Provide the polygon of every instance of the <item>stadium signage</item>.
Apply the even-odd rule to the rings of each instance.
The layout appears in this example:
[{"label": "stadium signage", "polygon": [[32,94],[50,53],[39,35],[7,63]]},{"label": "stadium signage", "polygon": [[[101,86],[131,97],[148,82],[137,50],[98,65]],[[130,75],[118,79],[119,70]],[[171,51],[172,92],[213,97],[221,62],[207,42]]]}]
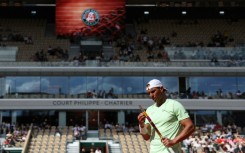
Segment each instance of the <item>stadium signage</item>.
[{"label": "stadium signage", "polygon": [[91,109],[96,110],[96,109],[105,110],[124,110],[124,109],[128,110],[139,109],[138,106],[141,105],[146,108],[147,107],[152,104],[152,101],[148,99],[91,99],[93,98],[85,99],[75,99],[71,98],[67,99],[63,98],[57,99],[45,99],[41,98],[39,99],[0,99],[0,109],[3,110],[7,110],[11,109],[12,110],[16,109],[21,110],[35,110],[39,109],[44,110],[51,110],[49,109],[57,110],[64,109],[68,110],[79,109],[87,110]]},{"label": "stadium signage", "polygon": [[[85,110],[90,109],[97,110],[95,109],[106,110],[138,110],[140,105],[145,108],[146,108],[154,103],[152,100],[148,99],[42,99],[44,98],[36,99],[22,99],[15,98],[17,99],[0,99],[0,109],[3,110],[49,110],[51,109],[56,110],[60,110],[67,109],[65,110],[83,109]],[[244,100],[240,99],[202,99],[197,100],[195,99],[178,99],[187,109],[194,110],[245,110]]]},{"label": "stadium signage", "polygon": [[119,100],[121,101],[113,100],[98,101],[96,100],[92,101],[88,101],[72,100],[56,100],[51,103],[55,106],[109,106],[107,105],[114,106],[129,106],[133,105],[133,102],[129,100]]},{"label": "stadium signage", "polygon": [[94,26],[99,23],[99,21],[100,17],[98,12],[96,10],[92,9],[87,9],[83,12],[82,16],[82,20],[85,25],[90,26]]}]

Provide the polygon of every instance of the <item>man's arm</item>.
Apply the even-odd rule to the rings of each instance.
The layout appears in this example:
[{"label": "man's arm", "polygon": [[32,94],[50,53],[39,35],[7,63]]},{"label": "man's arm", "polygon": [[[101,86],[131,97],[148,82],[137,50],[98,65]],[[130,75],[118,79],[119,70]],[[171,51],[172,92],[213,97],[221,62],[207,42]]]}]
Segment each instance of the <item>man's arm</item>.
[{"label": "man's arm", "polygon": [[187,118],[182,120],[181,119],[180,124],[181,124],[183,128],[182,130],[174,139],[170,140],[166,138],[165,137],[162,141],[165,146],[170,147],[182,141],[187,138],[195,131],[195,127],[191,119],[189,118]]},{"label": "man's arm", "polygon": [[148,141],[150,139],[151,135],[151,128],[150,124],[144,124],[144,128],[143,126],[142,128],[140,124],[140,128],[143,129],[145,128],[147,130],[145,132],[147,133],[142,133],[141,131],[141,134],[144,139],[144,140]]},{"label": "man's arm", "polygon": [[145,117],[143,113],[141,113],[138,115],[139,129],[141,134],[144,139],[145,141],[146,139],[146,141],[150,139],[151,135],[151,128],[150,124],[146,124],[144,123],[145,121]]},{"label": "man's arm", "polygon": [[183,128],[180,134],[175,137],[174,139],[176,142],[177,143],[182,141],[187,138],[195,131],[195,127],[191,119],[190,118],[186,118],[186,119],[180,121],[180,123],[183,127]]}]

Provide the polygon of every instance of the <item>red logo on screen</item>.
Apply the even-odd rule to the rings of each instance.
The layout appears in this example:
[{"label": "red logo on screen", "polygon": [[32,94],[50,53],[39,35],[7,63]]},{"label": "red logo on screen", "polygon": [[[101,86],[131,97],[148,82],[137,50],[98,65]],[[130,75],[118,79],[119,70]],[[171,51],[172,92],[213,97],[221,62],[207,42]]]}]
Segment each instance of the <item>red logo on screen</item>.
[{"label": "red logo on screen", "polygon": [[89,26],[93,26],[97,24],[98,24],[99,20],[99,15],[97,11],[92,9],[88,9],[84,11],[82,15],[82,19],[85,24]]}]

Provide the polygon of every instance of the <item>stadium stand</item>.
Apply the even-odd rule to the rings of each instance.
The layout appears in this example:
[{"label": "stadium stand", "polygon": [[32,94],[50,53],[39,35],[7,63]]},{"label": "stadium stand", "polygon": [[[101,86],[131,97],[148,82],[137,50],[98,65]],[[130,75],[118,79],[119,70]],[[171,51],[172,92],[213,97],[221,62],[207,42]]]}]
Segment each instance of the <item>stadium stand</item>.
[{"label": "stadium stand", "polygon": [[[241,119],[244,115],[244,101],[245,97],[244,72],[244,41],[244,28],[245,22],[244,18],[221,17],[217,18],[208,17],[204,18],[166,18],[162,19],[150,18],[139,18],[143,15],[133,18],[133,22],[127,23],[126,28],[132,28],[130,33],[123,32],[117,39],[102,41],[109,49],[108,54],[102,51],[95,55],[89,56],[80,51],[79,44],[74,43],[74,37],[63,38],[55,35],[54,23],[50,24],[49,18],[42,18],[29,17],[21,18],[8,18],[6,13],[1,13],[0,26],[0,98],[1,151],[6,152],[41,153],[76,153],[81,152],[94,153],[97,143],[102,141],[106,145],[99,146],[103,153],[149,153],[149,141],[144,141],[138,130],[136,117],[139,112],[137,104],[142,104],[146,107],[152,103],[145,91],[145,84],[149,78],[156,77],[164,80],[169,87],[169,98],[178,99],[187,107],[197,127],[196,131],[190,138],[183,141],[183,149],[184,153],[223,152],[232,153],[245,152],[245,122]],[[191,7],[198,4],[190,2],[171,2],[155,4],[164,7]],[[13,2],[1,1],[0,10],[10,5],[21,7],[25,4],[18,1]],[[52,4],[56,2],[40,0],[36,3]],[[222,8],[229,2],[220,2],[216,4]],[[112,122],[109,128],[105,127],[106,119]],[[232,1],[231,4],[234,8],[239,3]],[[127,18],[141,12],[140,10],[134,14],[129,14]],[[83,147],[84,142],[92,145]],[[128,5],[138,3],[131,1]],[[34,3],[27,0],[26,3]]]}]

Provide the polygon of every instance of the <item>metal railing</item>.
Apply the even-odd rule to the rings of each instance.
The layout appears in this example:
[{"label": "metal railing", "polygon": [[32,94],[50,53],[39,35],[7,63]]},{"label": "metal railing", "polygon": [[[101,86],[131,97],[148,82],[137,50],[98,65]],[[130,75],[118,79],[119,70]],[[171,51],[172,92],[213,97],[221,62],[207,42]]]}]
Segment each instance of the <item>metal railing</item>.
[{"label": "metal railing", "polygon": [[216,63],[213,63],[209,60],[173,60],[168,62],[164,61],[152,62],[133,62],[115,61],[111,61],[105,62],[107,61],[91,60],[87,60],[84,62],[73,61],[69,62],[0,62],[0,67],[244,67],[245,65],[245,61],[238,61],[234,62],[227,60],[222,60]]}]

